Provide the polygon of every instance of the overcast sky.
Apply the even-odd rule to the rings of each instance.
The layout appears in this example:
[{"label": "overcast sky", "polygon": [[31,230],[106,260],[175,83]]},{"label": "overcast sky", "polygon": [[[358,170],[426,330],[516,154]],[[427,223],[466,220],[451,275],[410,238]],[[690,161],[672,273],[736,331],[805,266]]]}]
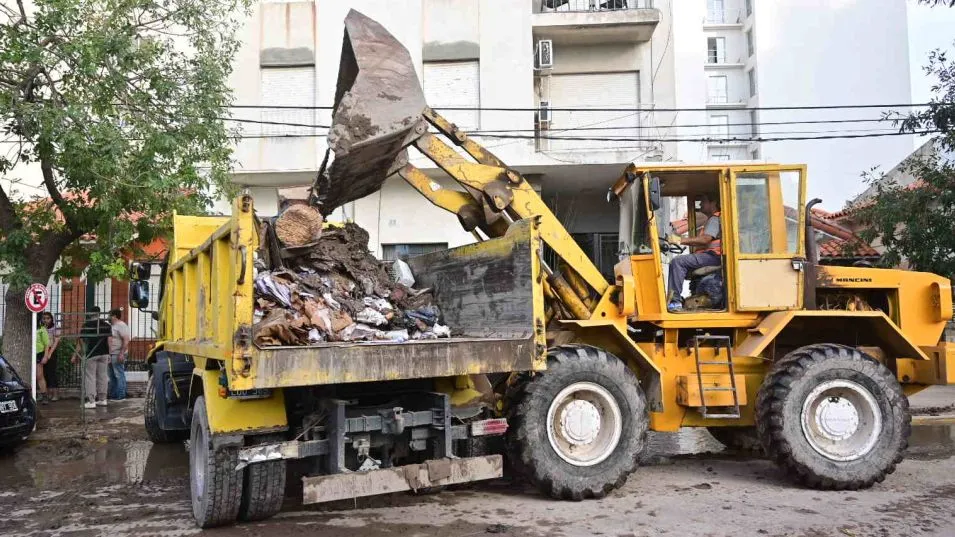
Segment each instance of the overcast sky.
[{"label": "overcast sky", "polygon": [[922,5],[918,5],[915,0],[909,0],[908,18],[910,63],[912,75],[912,102],[917,103],[926,102],[932,96],[930,88],[937,81],[926,76],[922,69],[926,65],[929,52],[935,49],[941,49],[950,51],[950,56],[955,53],[955,8],[943,7],[932,8]]}]

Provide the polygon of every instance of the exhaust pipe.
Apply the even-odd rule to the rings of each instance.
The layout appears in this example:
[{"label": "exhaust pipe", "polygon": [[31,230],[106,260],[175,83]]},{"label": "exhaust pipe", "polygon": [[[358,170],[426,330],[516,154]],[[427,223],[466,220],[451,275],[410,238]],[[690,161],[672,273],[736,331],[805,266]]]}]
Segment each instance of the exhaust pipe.
[{"label": "exhaust pipe", "polygon": [[804,269],[804,309],[809,310],[813,310],[817,309],[816,299],[817,283],[818,249],[814,234],[814,229],[812,225],[812,208],[823,201],[819,198],[814,198],[807,203],[805,210],[805,248],[807,259]]}]

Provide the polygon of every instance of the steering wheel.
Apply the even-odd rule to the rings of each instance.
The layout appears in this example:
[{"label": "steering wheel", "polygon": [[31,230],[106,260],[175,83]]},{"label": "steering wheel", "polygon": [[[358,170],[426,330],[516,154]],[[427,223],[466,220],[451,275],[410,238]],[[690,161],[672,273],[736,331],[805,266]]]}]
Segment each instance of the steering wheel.
[{"label": "steering wheel", "polygon": [[672,243],[661,237],[659,240],[659,244],[661,253],[681,254],[686,252],[687,248],[684,246],[678,244]]}]

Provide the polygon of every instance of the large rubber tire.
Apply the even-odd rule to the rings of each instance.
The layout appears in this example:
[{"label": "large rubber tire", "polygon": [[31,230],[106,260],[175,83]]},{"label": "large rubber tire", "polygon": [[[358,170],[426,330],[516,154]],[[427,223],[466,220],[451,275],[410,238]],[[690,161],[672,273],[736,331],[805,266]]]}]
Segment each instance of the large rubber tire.
[{"label": "large rubber tire", "polygon": [[237,518],[242,497],[243,479],[243,472],[237,470],[237,447],[224,447],[213,450],[204,396],[200,396],[195,402],[192,419],[190,450],[190,487],[193,513],[196,524],[201,528],[208,528],[235,523]]},{"label": "large rubber tire", "polygon": [[[285,460],[279,460],[252,464],[244,469],[244,483],[242,489],[242,498],[238,516],[241,521],[255,521],[264,520],[273,516],[280,511],[284,500],[287,469]],[[259,437],[253,437],[251,444],[279,442],[285,441],[283,437],[272,435],[264,435]]]},{"label": "large rubber tire", "polygon": [[[542,492],[554,498],[578,501],[587,498],[600,498],[624,484],[628,476],[637,469],[639,457],[645,446],[649,418],[645,397],[633,372],[617,357],[598,348],[580,345],[567,345],[551,349],[548,354],[548,369],[521,381],[512,393],[514,399],[508,403],[509,430],[507,440],[510,463],[538,486]],[[575,402],[580,399],[560,395],[575,386],[598,386],[619,409],[619,440],[602,442],[605,458],[596,457],[587,466],[566,460],[567,450],[559,452],[558,442],[552,440],[558,434],[552,424],[557,411],[552,412],[552,404],[557,405],[563,400]],[[599,412],[604,427],[611,427],[609,406],[604,404]],[[560,415],[567,416],[567,406],[561,406]]]},{"label": "large rubber tire", "polygon": [[156,392],[152,375],[150,375],[147,380],[144,404],[144,423],[147,435],[150,440],[155,443],[169,443],[182,442],[188,437],[189,430],[163,430],[159,423],[156,410],[157,403],[156,398]]},{"label": "large rubber tire", "polygon": [[[907,399],[894,375],[878,361],[854,348],[836,344],[820,344],[799,348],[775,363],[760,389],[756,400],[756,423],[761,442],[768,455],[796,481],[813,488],[828,490],[855,490],[869,487],[894,471],[903,458],[911,430],[911,418]],[[830,432],[819,432],[820,427],[829,428]],[[852,425],[854,412],[856,425]]]},{"label": "large rubber tire", "polygon": [[735,451],[752,454],[763,454],[763,449],[759,437],[758,432],[755,426],[745,427],[708,427],[707,430],[714,438],[728,448]]}]

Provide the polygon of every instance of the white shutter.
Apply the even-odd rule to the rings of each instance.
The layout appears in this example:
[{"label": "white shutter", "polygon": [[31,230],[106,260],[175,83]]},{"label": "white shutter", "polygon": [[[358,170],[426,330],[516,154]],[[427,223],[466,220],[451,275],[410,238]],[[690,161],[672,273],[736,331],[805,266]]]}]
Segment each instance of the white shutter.
[{"label": "white shutter", "polygon": [[714,115],[709,117],[709,136],[713,138],[723,139],[729,137],[729,115]]},{"label": "white shutter", "polygon": [[[635,138],[639,136],[640,115],[637,111],[639,104],[639,72],[601,73],[552,75],[550,83],[550,105],[554,108],[549,129],[545,134],[556,137]],[[550,150],[609,149],[616,147],[638,145],[637,141],[552,140],[545,142]],[[628,111],[567,111],[563,108],[592,108],[596,109],[619,108]],[[579,128],[586,126],[599,127],[598,130],[572,130],[564,133],[558,132],[563,129]]]},{"label": "white shutter", "polygon": [[[423,64],[423,86],[426,100],[429,106],[438,110],[443,116],[463,130],[477,130],[480,125],[480,90],[479,63],[476,59],[467,61],[439,62],[427,62]],[[440,110],[444,107],[467,108],[467,110]]]},{"label": "white shutter", "polygon": [[726,75],[713,75],[708,77],[707,83],[708,89],[708,104],[725,104],[728,100],[728,83]]},{"label": "white shutter", "polygon": [[[260,90],[261,94],[261,105],[266,106],[298,106],[309,107],[314,105],[315,93],[315,67],[279,68],[261,68]],[[262,108],[260,117],[263,122],[272,122],[260,125],[259,134],[267,136],[315,134],[320,131],[312,128],[277,125],[273,123],[289,123],[311,125],[315,124],[315,110],[305,109]]]}]

